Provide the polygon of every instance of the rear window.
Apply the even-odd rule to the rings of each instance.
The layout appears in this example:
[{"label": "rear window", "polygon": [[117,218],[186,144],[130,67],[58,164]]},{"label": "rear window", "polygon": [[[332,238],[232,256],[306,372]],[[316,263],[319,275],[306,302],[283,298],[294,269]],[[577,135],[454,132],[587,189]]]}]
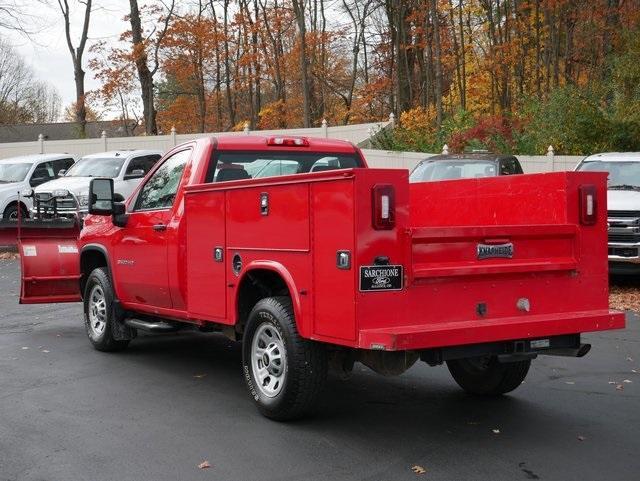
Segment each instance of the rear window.
[{"label": "rear window", "polygon": [[362,167],[361,159],[355,154],[314,153],[304,152],[232,152],[218,151],[213,163],[208,172],[206,182],[217,182],[288,175],[313,172]]},{"label": "rear window", "polygon": [[493,177],[497,175],[497,163],[490,161],[481,161],[460,159],[458,160],[444,160],[424,161],[417,166],[410,175],[410,182],[420,182],[469,178]]}]

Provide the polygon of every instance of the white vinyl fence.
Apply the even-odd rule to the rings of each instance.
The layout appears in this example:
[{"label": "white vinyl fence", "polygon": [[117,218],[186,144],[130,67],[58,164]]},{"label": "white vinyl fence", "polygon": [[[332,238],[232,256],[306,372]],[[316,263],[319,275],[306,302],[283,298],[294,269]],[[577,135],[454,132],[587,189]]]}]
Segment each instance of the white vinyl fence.
[{"label": "white vinyl fence", "polygon": [[[516,155],[525,173],[536,173],[573,170],[576,166],[585,156],[562,156],[554,155],[552,148],[547,155],[534,156],[522,155]],[[387,168],[394,168],[413,169],[418,162],[436,154],[409,152],[401,152],[365,149],[364,148],[363,153],[370,167]]]},{"label": "white vinyl fence", "polygon": [[180,143],[200,137],[228,135],[298,135],[345,140],[358,145],[367,141],[374,132],[387,125],[387,122],[361,124],[341,126],[328,126],[324,121],[321,127],[309,128],[255,131],[251,132],[246,128],[241,132],[208,133],[198,134],[176,134],[174,129],[169,135],[108,138],[104,132],[102,138],[45,141],[42,137],[31,142],[0,143],[0,159],[24,155],[42,153],[68,153],[79,157],[89,154],[111,150],[128,149],[149,149],[165,151]]},{"label": "white vinyl fence", "polygon": [[[380,129],[388,125],[394,126],[394,117],[390,116],[389,122],[385,122],[338,126],[329,126],[324,121],[321,127],[309,128],[256,131],[250,132],[247,127],[243,132],[210,133],[198,134],[176,134],[175,129],[168,135],[108,138],[105,134],[100,138],[47,141],[41,137],[33,142],[0,143],[0,159],[23,155],[42,153],[68,153],[79,157],[89,154],[111,150],[130,149],[148,149],[165,151],[180,143],[196,138],[209,136],[232,135],[298,135],[345,140],[361,146],[369,145],[371,136]],[[557,156],[550,145],[547,155],[531,156],[517,156],[526,173],[572,170],[582,158],[581,156]],[[364,149],[364,155],[371,167],[377,167],[411,169],[421,160],[436,154],[409,152],[402,152]],[[447,152],[446,144],[443,152]]]}]

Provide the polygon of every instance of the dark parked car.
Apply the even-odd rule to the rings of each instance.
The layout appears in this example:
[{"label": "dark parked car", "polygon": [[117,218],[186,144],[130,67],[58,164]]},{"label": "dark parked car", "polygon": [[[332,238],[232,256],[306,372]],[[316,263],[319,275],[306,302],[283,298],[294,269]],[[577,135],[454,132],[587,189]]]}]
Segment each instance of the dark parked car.
[{"label": "dark parked car", "polygon": [[482,152],[482,153],[445,154],[432,156],[419,162],[410,175],[410,182],[422,182],[468,178],[491,177],[501,175],[523,174],[522,168],[516,157],[511,155],[502,155]]}]

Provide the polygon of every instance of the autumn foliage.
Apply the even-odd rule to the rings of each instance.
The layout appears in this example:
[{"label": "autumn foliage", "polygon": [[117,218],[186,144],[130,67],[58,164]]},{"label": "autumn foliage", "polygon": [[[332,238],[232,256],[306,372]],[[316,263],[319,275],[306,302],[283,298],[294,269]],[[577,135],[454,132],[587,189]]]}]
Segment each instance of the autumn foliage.
[{"label": "autumn foliage", "polygon": [[[400,127],[392,134],[386,133],[377,140],[386,148],[440,149],[445,142],[455,149],[481,147],[507,151],[538,151],[555,141],[566,153],[608,146],[585,131],[596,128],[602,137],[624,129],[616,141],[628,144],[640,119],[638,22],[640,9],[637,1],[597,0],[588,3],[566,0],[345,0],[337,3],[318,0],[223,0],[177,2],[170,12],[160,1],[150,1],[141,11],[147,42],[133,50],[127,29],[118,45],[96,44],[91,67],[104,85],[94,97],[124,118],[140,117],[135,62],[143,54],[158,61],[154,90],[159,130],[166,133],[174,125],[179,132],[239,130],[247,123],[253,129],[319,125],[325,118],[331,125],[384,120],[394,111]],[[577,107],[566,103],[572,94],[580,99]],[[585,130],[574,138],[562,129]],[[161,37],[156,34],[162,24],[167,26]]]}]

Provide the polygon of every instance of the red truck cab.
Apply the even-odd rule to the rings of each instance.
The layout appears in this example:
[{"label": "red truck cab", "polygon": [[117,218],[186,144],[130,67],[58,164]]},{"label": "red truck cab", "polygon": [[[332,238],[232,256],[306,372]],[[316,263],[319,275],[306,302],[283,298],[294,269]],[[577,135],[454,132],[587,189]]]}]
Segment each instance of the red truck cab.
[{"label": "red truck cab", "polygon": [[263,414],[275,419],[290,419],[308,412],[321,389],[329,365],[348,372],[357,360],[383,374],[400,374],[419,359],[433,365],[446,362],[456,382],[474,394],[501,394],[515,389],[526,376],[531,360],[541,354],[583,356],[591,347],[580,342],[580,333],[624,327],[624,316],[608,309],[605,174],[570,172],[409,184],[407,170],[369,169],[359,150],[347,142],[297,137],[228,136],[203,138],[180,145],[167,153],[125,203],[119,202],[109,179],[92,180],[90,212],[81,230],[23,228],[20,241],[23,276],[21,303],[83,301],[88,338],[98,350],[113,351],[125,348],[139,331],[168,332],[189,327],[207,331],[218,331],[243,342],[243,367],[248,391]]}]

